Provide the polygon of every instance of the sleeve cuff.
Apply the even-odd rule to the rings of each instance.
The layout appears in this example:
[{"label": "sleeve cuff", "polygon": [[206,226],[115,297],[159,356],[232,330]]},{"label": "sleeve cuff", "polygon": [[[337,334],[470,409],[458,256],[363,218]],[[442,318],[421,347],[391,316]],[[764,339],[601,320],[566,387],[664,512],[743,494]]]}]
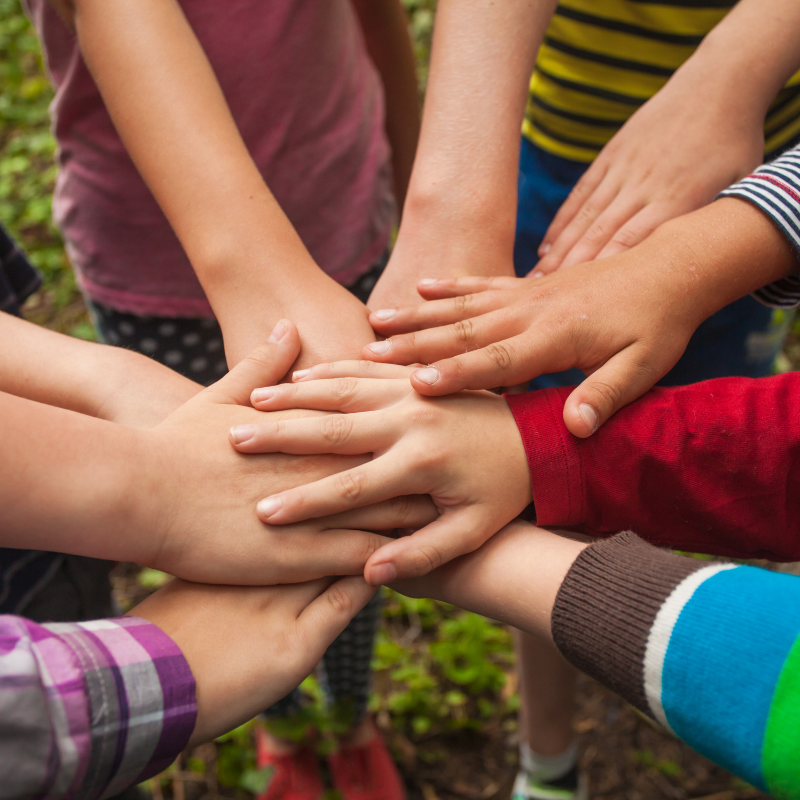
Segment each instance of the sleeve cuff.
[{"label": "sleeve cuff", "polygon": [[624,532],[609,539],[596,542],[582,552],[571,567],[557,595],[551,618],[551,626],[554,642],[564,657],[580,670],[600,681],[644,713],[658,719],[649,698],[643,669],[654,623],[660,610],[676,588],[689,576],[707,566],[706,562],[678,556],[645,543],[631,532]]},{"label": "sleeve cuff", "polygon": [[766,165],[728,189],[720,193],[719,197],[735,197],[749,202],[766,214],[791,243],[798,257],[798,261],[794,274],[766,286],[753,293],[754,298],[771,308],[793,308],[800,305],[800,181],[797,176],[797,170],[800,165],[800,152],[792,151],[773,162]]},{"label": "sleeve cuff", "polygon": [[519,395],[505,395],[521,436],[528,461],[537,525],[577,526],[585,517],[582,465],[578,449],[578,441],[567,429],[563,421],[564,403],[574,387],[541,390]]},{"label": "sleeve cuff", "polygon": [[91,748],[90,762],[78,794],[86,798],[110,797],[166,768],[186,746],[194,728],[196,717],[195,681],[188,664],[176,644],[155,625],[135,616],[73,624],[53,624],[45,626],[69,646],[82,668],[89,705]]}]

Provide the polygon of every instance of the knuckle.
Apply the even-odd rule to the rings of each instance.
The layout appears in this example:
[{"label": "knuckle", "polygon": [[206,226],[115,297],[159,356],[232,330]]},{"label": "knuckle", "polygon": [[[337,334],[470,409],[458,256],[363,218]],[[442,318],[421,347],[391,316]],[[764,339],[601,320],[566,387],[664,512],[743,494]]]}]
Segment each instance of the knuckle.
[{"label": "knuckle", "polygon": [[347,440],[352,427],[351,421],[344,415],[336,414],[323,418],[323,434],[325,441],[328,445],[335,446],[341,444]]},{"label": "knuckle", "polygon": [[471,320],[467,319],[456,322],[453,326],[453,333],[456,340],[462,347],[468,347],[472,341],[474,331],[474,327]]},{"label": "knuckle", "polygon": [[502,371],[507,371],[511,368],[514,358],[513,348],[508,342],[497,342],[491,344],[484,348],[487,358],[498,368]]},{"label": "knuckle", "polygon": [[613,384],[608,383],[604,381],[597,381],[592,383],[590,390],[598,401],[606,408],[616,407],[620,402],[622,398],[622,393],[619,387]]},{"label": "knuckle", "polygon": [[576,221],[580,223],[585,223],[596,217],[596,209],[594,204],[586,202],[581,208],[576,215]]},{"label": "knuckle", "polygon": [[275,427],[274,429],[276,438],[279,440],[284,438],[288,433],[286,422],[285,420],[279,420],[274,423]]},{"label": "knuckle", "polygon": [[419,576],[428,574],[446,562],[443,555],[435,545],[431,543],[427,543],[417,547],[414,551],[412,557],[412,565],[414,570],[414,574]]},{"label": "knuckle", "polygon": [[333,380],[332,392],[336,400],[345,401],[351,400],[357,387],[357,379],[353,377],[340,377]]},{"label": "knuckle", "polygon": [[593,244],[604,239],[607,232],[604,223],[600,222],[593,224],[586,233],[584,238],[589,242]]},{"label": "knuckle", "polygon": [[627,248],[632,247],[640,241],[640,235],[635,231],[629,228],[622,228],[617,231],[611,241]]},{"label": "knuckle", "polygon": [[338,493],[341,497],[349,501],[356,501],[360,497],[364,490],[366,483],[365,475],[359,472],[346,472],[335,475],[335,486]]},{"label": "knuckle", "polygon": [[363,566],[370,558],[382,545],[380,537],[374,534],[367,534],[364,538],[362,543],[360,556],[359,557],[359,564]]},{"label": "knuckle", "polygon": [[461,295],[453,298],[456,312],[462,314],[468,312],[473,303],[473,295]]},{"label": "knuckle", "polygon": [[409,521],[413,514],[413,503],[411,499],[408,495],[403,495],[391,499],[389,509],[390,514],[395,527],[406,527],[405,523]]},{"label": "knuckle", "polygon": [[340,615],[347,615],[352,614],[354,607],[353,598],[342,585],[340,581],[338,581],[329,587],[326,593],[326,598],[329,605],[335,614]]}]

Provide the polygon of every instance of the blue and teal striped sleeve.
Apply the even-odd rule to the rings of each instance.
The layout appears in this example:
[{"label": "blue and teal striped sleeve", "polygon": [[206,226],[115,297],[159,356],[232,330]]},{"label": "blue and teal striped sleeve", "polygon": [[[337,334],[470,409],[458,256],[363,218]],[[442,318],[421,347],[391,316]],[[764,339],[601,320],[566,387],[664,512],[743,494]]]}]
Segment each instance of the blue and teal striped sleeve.
[{"label": "blue and teal striped sleeve", "polygon": [[715,564],[678,556],[646,544],[633,534],[626,533],[588,547],[573,565],[561,588],[553,612],[553,638],[565,657],[585,672],[603,682],[705,756],[777,798],[800,798],[800,578],[747,566]]}]

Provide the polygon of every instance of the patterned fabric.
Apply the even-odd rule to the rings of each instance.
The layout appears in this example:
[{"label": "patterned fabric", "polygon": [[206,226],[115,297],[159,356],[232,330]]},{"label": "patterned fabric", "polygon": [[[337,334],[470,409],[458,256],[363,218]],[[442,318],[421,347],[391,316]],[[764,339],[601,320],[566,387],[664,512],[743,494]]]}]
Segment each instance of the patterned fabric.
[{"label": "patterned fabric", "polygon": [[0,798],[78,798],[82,800],[109,797],[167,767],[187,744],[196,719],[195,683],[190,670],[177,645],[158,628],[142,619],[129,617],[81,623],[56,623],[42,626],[20,617],[0,615],[0,775]]},{"label": "patterned fabric", "polygon": [[776,798],[800,798],[800,621],[800,578],[750,567],[704,562],[671,554],[646,544],[630,532],[588,547],[573,564],[557,596],[552,619],[553,638],[564,656],[579,668],[604,683],[704,755]]},{"label": "patterned fabric", "polygon": [[[522,133],[534,143],[550,153],[581,162],[590,162],[636,110],[661,89],[673,74],[694,52],[706,34],[719,23],[735,4],[735,0],[671,0],[667,3],[643,0],[561,0],[547,30],[530,83],[529,100]],[[798,72],[776,98],[767,115],[765,127],[766,153],[773,154],[800,133],[800,76]]]},{"label": "patterned fabric", "polygon": [[[720,197],[737,197],[751,202],[767,215],[788,238],[800,257],[800,145],[790,150],[775,160],[762,166],[751,175],[721,193]],[[800,305],[800,264],[795,274],[756,291],[753,296],[766,305],[777,308],[793,308]]]}]

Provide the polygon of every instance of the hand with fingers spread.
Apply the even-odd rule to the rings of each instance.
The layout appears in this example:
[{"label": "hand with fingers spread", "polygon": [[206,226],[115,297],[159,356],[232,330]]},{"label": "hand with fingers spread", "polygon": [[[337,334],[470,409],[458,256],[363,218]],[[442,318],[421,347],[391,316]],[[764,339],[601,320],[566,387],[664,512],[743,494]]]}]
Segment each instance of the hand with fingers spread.
[{"label": "hand with fingers spread", "polygon": [[376,310],[369,318],[376,332],[389,338],[366,346],[364,358],[397,364],[424,363],[430,365],[411,374],[411,384],[422,395],[439,396],[465,389],[485,389],[518,384],[543,374],[578,367],[589,376],[571,395],[564,408],[564,423],[575,436],[588,437],[616,411],[645,393],[675,365],[699,324],[727,304],[791,272],[795,262],[791,247],[776,226],[760,210],[736,198],[724,198],[701,210],[665,224],[645,242],[624,253],[540,278],[463,278],[419,283],[420,294],[431,302],[414,307]]},{"label": "hand with fingers spread", "polygon": [[364,575],[373,585],[423,574],[461,554],[472,551],[526,508],[532,497],[525,452],[514,419],[504,398],[488,392],[462,392],[445,398],[429,399],[414,392],[407,379],[411,369],[370,365],[366,362],[341,362],[336,365],[312,368],[294,383],[256,390],[251,397],[254,406],[265,411],[296,408],[346,412],[328,416],[237,425],[231,431],[231,442],[240,453],[334,453],[344,455],[374,454],[373,460],[327,478],[266,497],[257,505],[260,518],[270,524],[285,524],[378,503],[400,496],[429,494],[440,513],[436,520],[410,535],[385,545],[368,559]]}]

